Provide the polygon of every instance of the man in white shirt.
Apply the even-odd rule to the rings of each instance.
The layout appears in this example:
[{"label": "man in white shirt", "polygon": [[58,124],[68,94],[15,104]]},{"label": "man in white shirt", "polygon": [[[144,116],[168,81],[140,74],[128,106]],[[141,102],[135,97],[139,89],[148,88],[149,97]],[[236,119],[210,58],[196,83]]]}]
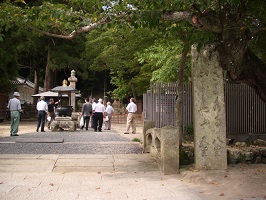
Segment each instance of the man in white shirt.
[{"label": "man in white shirt", "polygon": [[108,118],[105,122],[105,128],[106,126],[105,130],[111,130],[111,123],[112,115],[114,111],[113,107],[111,106],[111,102],[107,102],[107,106],[105,110],[106,114]]},{"label": "man in white shirt", "polygon": [[48,109],[48,105],[47,104],[44,100],[45,100],[45,97],[41,96],[43,97],[40,97],[40,101],[37,104],[36,108],[38,111],[38,122],[36,131],[38,132],[41,125],[41,132],[45,132],[44,129],[46,118],[46,114]]},{"label": "man in white shirt", "polygon": [[97,104],[93,107],[94,124],[94,131],[97,132],[97,129],[100,133],[102,131],[103,117],[104,117],[105,109],[104,105],[102,103],[102,99],[99,99]]},{"label": "man in white shirt", "polygon": [[131,97],[130,102],[127,106],[126,109],[128,113],[127,120],[127,129],[125,133],[123,134],[129,134],[130,126],[132,127],[132,133],[135,134],[136,134],[136,127],[135,118],[135,114],[137,110],[137,105],[133,102],[135,101],[133,97],[132,99]]}]

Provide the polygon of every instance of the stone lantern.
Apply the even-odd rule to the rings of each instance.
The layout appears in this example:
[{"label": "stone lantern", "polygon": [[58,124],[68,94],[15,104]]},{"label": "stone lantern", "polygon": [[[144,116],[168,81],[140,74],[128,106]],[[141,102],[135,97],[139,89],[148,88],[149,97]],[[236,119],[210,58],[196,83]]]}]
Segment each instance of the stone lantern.
[{"label": "stone lantern", "polygon": [[52,89],[51,90],[51,91],[58,92],[59,100],[64,95],[68,95],[69,98],[68,105],[62,105],[62,102],[60,102],[60,103],[56,109],[56,115],[55,119],[51,124],[51,131],[60,131],[65,129],[63,128],[68,128],[69,131],[75,131],[76,129],[76,124],[72,118],[72,114],[73,110],[72,103],[73,101],[72,94],[74,94],[74,106],[75,104],[75,91],[76,91],[73,87],[69,86],[67,86],[67,80],[64,80],[62,84],[64,84],[62,86],[58,86]]},{"label": "stone lantern", "polygon": [[63,95],[67,95],[69,98],[68,105],[62,105],[62,102],[59,103],[59,105],[56,110],[56,113],[58,113],[58,115],[62,117],[63,116],[71,116],[73,109],[72,105],[71,104],[71,95],[76,90],[69,86],[67,86],[67,80],[63,80],[62,85],[63,86],[58,86],[52,89],[51,90],[51,91],[56,92],[58,92],[58,96],[60,100],[61,99]]},{"label": "stone lantern", "polygon": [[[78,80],[75,75],[76,75],[75,70],[72,70],[71,73],[71,75],[68,79],[68,80],[70,83],[70,85],[69,86],[73,88],[75,92],[75,90],[76,90],[76,83]],[[76,105],[75,101],[76,103],[75,98],[75,94],[76,93],[72,91],[70,95],[71,96],[70,99],[70,104],[73,108],[74,113],[76,110]]]}]

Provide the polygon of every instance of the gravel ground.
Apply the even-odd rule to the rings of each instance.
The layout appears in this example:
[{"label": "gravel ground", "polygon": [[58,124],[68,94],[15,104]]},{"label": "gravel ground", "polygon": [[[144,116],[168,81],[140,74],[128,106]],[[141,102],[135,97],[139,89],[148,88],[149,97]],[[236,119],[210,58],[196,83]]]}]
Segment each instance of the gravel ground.
[{"label": "gravel ground", "polygon": [[[141,126],[137,127],[138,134],[134,134],[124,135],[125,124],[113,124],[112,130],[103,130],[103,132],[94,132],[92,128],[87,131],[78,129],[74,132],[51,132],[50,130],[46,130],[46,132],[35,132],[36,126],[36,122],[25,122],[21,121],[20,126],[19,137],[9,137],[9,123],[7,122],[0,124],[1,128],[0,129],[0,154],[139,154],[143,151],[141,143],[132,141],[133,138],[137,138],[141,141]],[[44,142],[41,140],[47,140],[50,142]],[[29,142],[29,140],[33,141],[35,142]],[[60,140],[64,142],[57,142]]]}]

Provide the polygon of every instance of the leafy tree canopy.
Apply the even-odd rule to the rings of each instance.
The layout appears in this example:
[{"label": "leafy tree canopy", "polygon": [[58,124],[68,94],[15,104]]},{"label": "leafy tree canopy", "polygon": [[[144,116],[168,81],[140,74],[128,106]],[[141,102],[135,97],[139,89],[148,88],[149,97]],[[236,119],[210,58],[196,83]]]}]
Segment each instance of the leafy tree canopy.
[{"label": "leafy tree canopy", "polygon": [[[181,34],[179,38],[184,44],[189,45],[195,42],[199,44],[199,47],[206,42],[213,42],[217,44],[217,49],[220,55],[220,65],[234,81],[248,84],[255,89],[262,99],[266,102],[266,78],[265,55],[265,22],[266,16],[265,9],[266,1],[262,0],[253,1],[247,0],[189,0],[185,1],[163,0],[154,1],[146,0],[119,0],[115,1],[85,0],[52,1],[37,1],[33,2],[21,1],[12,1],[8,0],[1,4],[0,18],[4,19],[0,22],[4,30],[7,31],[14,25],[37,31],[39,33],[44,35],[66,39],[72,39],[85,32],[89,32],[97,28],[108,28],[112,27],[125,28],[124,24],[129,24],[133,27],[154,27],[166,34],[171,34],[171,30]],[[118,48],[113,45],[112,48]]]}]

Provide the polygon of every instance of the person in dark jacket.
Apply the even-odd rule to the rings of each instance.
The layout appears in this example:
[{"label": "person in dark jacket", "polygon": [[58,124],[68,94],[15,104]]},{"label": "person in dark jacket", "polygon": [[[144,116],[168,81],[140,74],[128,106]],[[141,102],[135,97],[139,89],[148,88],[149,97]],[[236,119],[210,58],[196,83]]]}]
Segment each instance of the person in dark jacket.
[{"label": "person in dark jacket", "polygon": [[80,128],[83,129],[85,125],[85,129],[88,130],[88,129],[90,118],[92,114],[92,104],[90,103],[88,98],[86,98],[82,108],[82,114],[84,121],[84,125]]},{"label": "person in dark jacket", "polygon": [[49,101],[48,108],[48,117],[51,117],[49,118],[48,119],[48,129],[50,129],[50,126],[53,120],[55,120],[55,107],[57,103],[58,105],[58,102],[54,102],[54,100],[52,97]]}]

